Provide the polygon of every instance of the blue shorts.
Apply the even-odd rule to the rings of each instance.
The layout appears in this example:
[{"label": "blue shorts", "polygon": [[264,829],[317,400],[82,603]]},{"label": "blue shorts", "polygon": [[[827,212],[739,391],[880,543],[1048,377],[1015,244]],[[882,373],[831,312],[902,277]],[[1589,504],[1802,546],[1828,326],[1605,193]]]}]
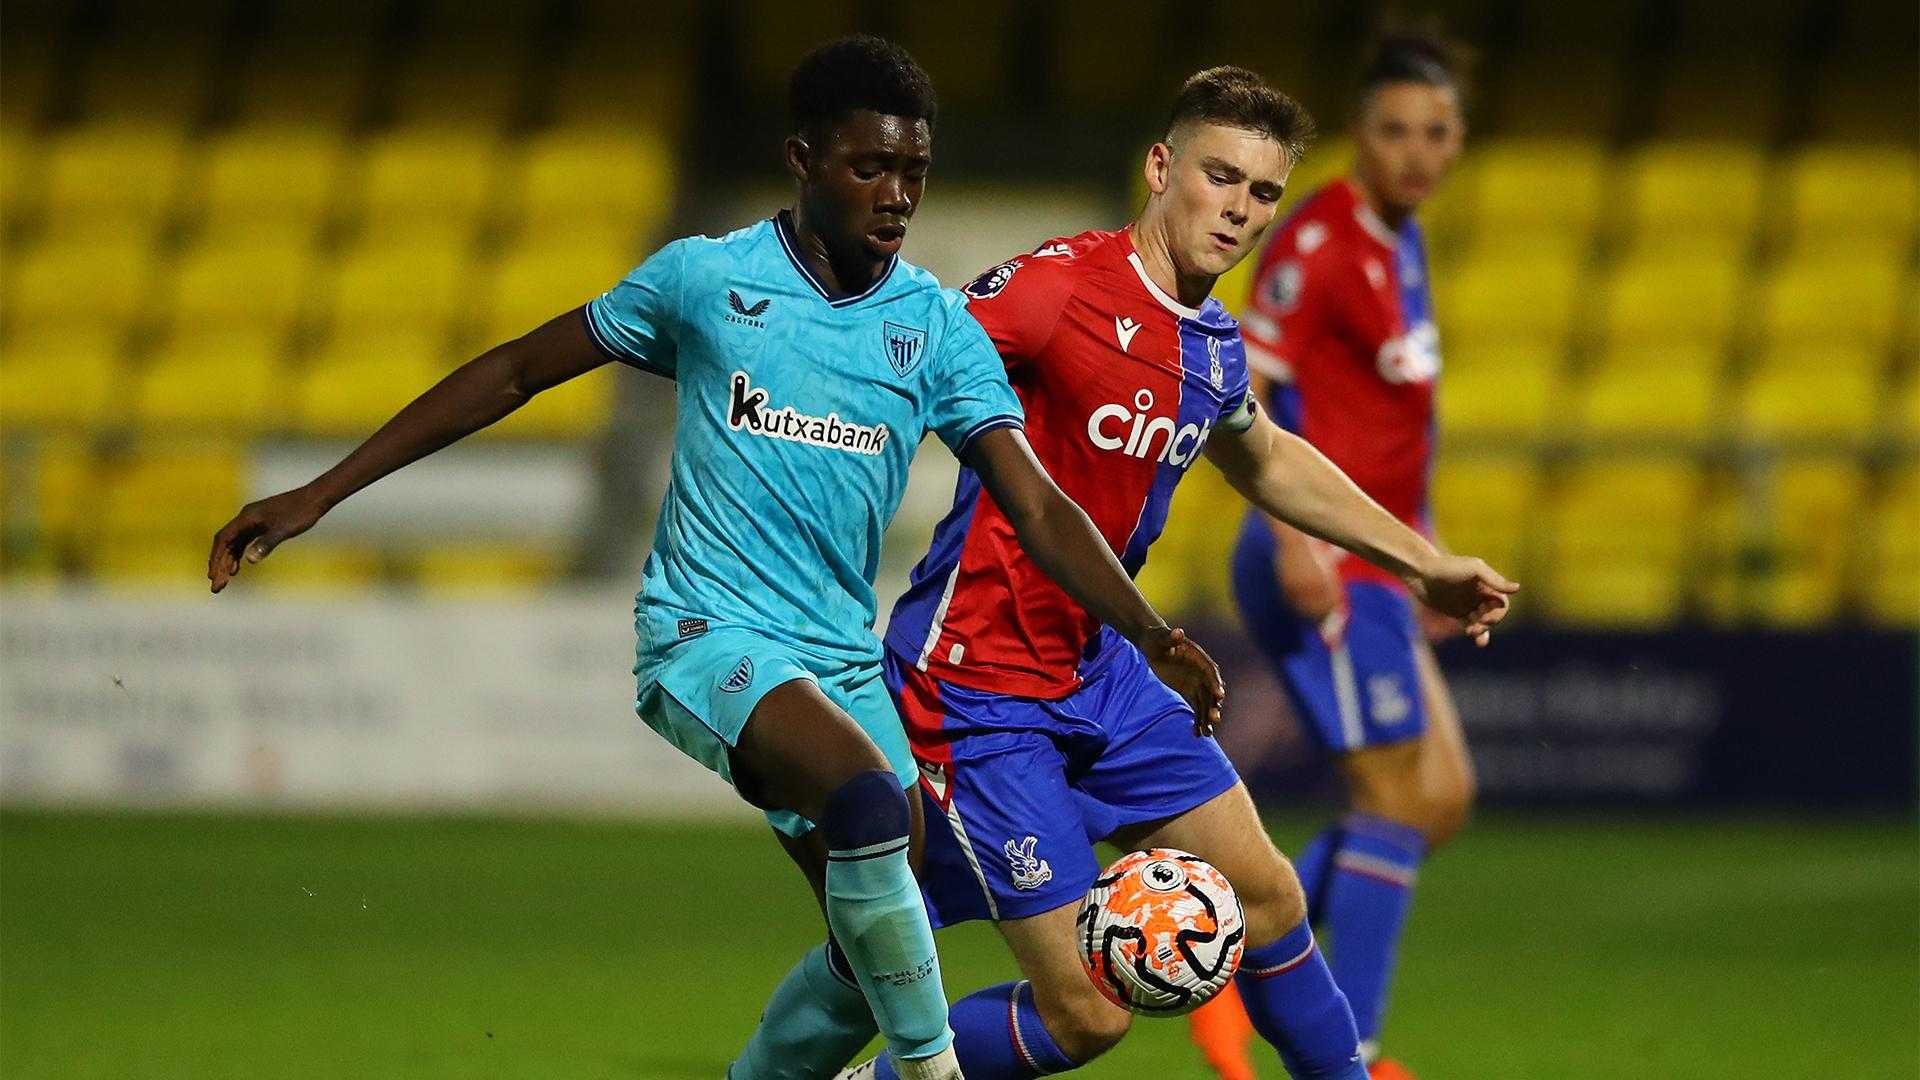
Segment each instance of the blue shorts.
[{"label": "blue shorts", "polygon": [[1252,521],[1244,529],[1233,559],[1234,594],[1250,634],[1267,656],[1305,728],[1325,751],[1341,753],[1420,738],[1427,726],[1416,655],[1422,640],[1409,595],[1386,584],[1364,581],[1346,583],[1344,617],[1325,629],[1295,614],[1283,594],[1274,569],[1274,539],[1264,522]]},{"label": "blue shorts", "polygon": [[1004,920],[1033,916],[1081,900],[1101,869],[1093,844],[1124,826],[1174,817],[1206,803],[1237,784],[1236,770],[1213,739],[1194,735],[1192,708],[1157,678],[1134,646],[1105,630],[1095,658],[1082,666],[1082,687],[1064,699],[1048,701],[995,694],[940,681],[889,650],[884,660],[886,682],[899,707],[919,762],[927,831],[922,886],[935,927],[985,918]]},{"label": "blue shorts", "polygon": [[[801,678],[815,683],[832,702],[846,711],[883,752],[906,788],[914,786],[917,770],[898,715],[882,681],[880,663],[828,662],[746,628],[724,627],[657,647],[643,638],[636,656],[636,711],[646,724],[683,752],[733,785],[729,755],[759,701],[776,686]],[[771,810],[765,813],[772,826],[790,836],[802,836],[815,826],[805,818],[787,811]]]}]

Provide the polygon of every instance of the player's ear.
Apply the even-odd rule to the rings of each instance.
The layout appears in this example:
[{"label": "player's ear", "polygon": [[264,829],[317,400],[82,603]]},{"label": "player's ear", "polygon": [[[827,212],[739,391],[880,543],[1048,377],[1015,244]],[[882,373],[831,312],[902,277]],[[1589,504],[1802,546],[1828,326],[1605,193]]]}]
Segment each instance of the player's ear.
[{"label": "player's ear", "polygon": [[1144,167],[1144,178],[1149,191],[1155,195],[1162,194],[1167,189],[1173,151],[1167,143],[1157,142],[1148,151]]},{"label": "player's ear", "polygon": [[784,146],[786,167],[795,180],[803,183],[807,180],[808,168],[813,150],[806,140],[798,133],[787,137]]}]

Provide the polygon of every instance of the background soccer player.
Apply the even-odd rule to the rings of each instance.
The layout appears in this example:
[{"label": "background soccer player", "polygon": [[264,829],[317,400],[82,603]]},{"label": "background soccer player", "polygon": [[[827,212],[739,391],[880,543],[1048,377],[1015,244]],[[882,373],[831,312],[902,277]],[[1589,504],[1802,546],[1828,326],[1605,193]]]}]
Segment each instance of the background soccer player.
[{"label": "background soccer player", "polygon": [[[1250,364],[1274,414],[1337,464],[1374,499],[1412,527],[1428,531],[1427,489],[1434,438],[1434,393],[1440,364],[1423,239],[1413,213],[1443,179],[1461,149],[1463,134],[1458,50],[1433,33],[1401,30],[1383,37],[1362,77],[1354,123],[1352,172],[1307,197],[1275,233],[1262,258],[1244,325]],[[1414,880],[1425,855],[1457,833],[1467,818],[1474,782],[1457,714],[1425,636],[1458,633],[1458,625],[1419,603],[1397,577],[1255,512],[1247,520],[1235,556],[1235,592],[1250,630],[1271,658],[1305,728],[1334,758],[1352,810],[1311,842],[1296,863],[1313,918],[1329,937],[1334,976],[1350,1000],[1368,1056],[1373,1057]],[[1207,1028],[1234,1004],[1223,1000],[1196,1017],[1196,1031],[1223,1062],[1238,1056]],[[1404,1076],[1402,1066],[1380,1060],[1375,1077]]]},{"label": "background soccer player", "polygon": [[[1234,882],[1246,910],[1248,947],[1240,981],[1256,1025],[1300,1078],[1363,1076],[1353,1019],[1311,937],[1303,893],[1205,722],[1150,678],[1137,650],[1043,576],[989,484],[963,470],[955,503],[888,624],[886,672],[919,757],[929,815],[923,882],[937,923],[994,919],[1027,979],[981,990],[954,1004],[955,1047],[970,1080],[1017,1080],[1077,1068],[1114,1045],[1129,1029],[1132,1015],[1102,998],[1081,969],[1076,946],[1076,908],[1100,869],[1090,837],[1108,838],[1123,848],[1177,847],[1212,861]],[[1312,125],[1301,107],[1240,68],[1213,68],[1189,79],[1144,167],[1150,199],[1129,229],[1060,238],[988,271],[965,288],[1025,405],[1033,447],[1054,477],[1086,509],[1129,571],[1138,571],[1163,527],[1176,483],[1204,453],[1254,505],[1373,559],[1479,634],[1504,615],[1508,584],[1478,559],[1445,556],[1363,494],[1307,444],[1272,425],[1252,396],[1237,324],[1208,293],[1264,234]],[[884,1057],[853,1076],[896,1076]]]},{"label": "background soccer player", "polygon": [[[799,195],[791,210],[717,240],[692,237],[667,245],[605,295],[467,363],[410,404],[344,460],[308,485],[247,506],[215,537],[207,570],[215,592],[362,487],[507,415],[538,393],[615,360],[676,380],[679,401],[671,481],[636,605],[638,712],[661,736],[730,782],[787,836],[814,835],[827,864],[819,885],[837,947],[907,1076],[957,1078],[931,930],[908,864],[917,807],[902,795],[917,774],[880,672],[873,586],[881,534],[901,499],[910,461],[925,432],[935,432],[1009,508],[1020,535],[1063,585],[1136,642],[1205,715],[1217,716],[1218,674],[1204,654],[1166,626],[1140,596],[1085,517],[1040,471],[1020,432],[1021,412],[990,342],[963,310],[963,298],[897,257],[930,168],[935,99],[928,78],[900,48],[864,36],[823,46],[800,63],[790,84],[795,127],[785,152]],[[776,1075],[777,1062],[742,1062],[732,1071],[737,1080]],[[794,973],[829,966],[824,948]]]}]

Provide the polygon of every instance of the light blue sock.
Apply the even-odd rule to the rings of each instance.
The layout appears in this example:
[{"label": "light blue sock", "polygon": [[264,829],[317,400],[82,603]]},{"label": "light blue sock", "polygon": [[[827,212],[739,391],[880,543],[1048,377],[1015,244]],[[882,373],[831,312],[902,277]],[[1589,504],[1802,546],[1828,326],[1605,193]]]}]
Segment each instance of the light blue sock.
[{"label": "light blue sock", "polygon": [[875,770],[854,778],[830,798],[820,827],[829,847],[825,885],[827,917],[833,934],[848,958],[890,1052],[905,1058],[927,1057],[946,1049],[953,1039],[930,922],[908,856],[909,811],[899,780],[890,772]]},{"label": "light blue sock", "polygon": [[807,952],[776,988],[764,1011],[759,1025],[743,1052],[728,1069],[727,1080],[803,1080],[831,1076],[841,1069],[873,1038],[877,1030],[871,1011],[845,958],[833,956],[829,945],[823,944]]}]

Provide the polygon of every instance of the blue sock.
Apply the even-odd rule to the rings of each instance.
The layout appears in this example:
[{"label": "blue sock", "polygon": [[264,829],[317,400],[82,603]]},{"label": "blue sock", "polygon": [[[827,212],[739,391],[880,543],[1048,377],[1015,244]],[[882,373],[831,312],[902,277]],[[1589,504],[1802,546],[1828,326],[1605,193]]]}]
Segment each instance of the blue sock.
[{"label": "blue sock", "polygon": [[728,1069],[727,1080],[791,1080],[832,1075],[844,1067],[877,1033],[873,1014],[844,955],[830,943],[815,947],[802,957],[774,991],[746,1048]]},{"label": "blue sock", "polygon": [[1325,828],[1311,840],[1293,861],[1294,866],[1307,901],[1309,924],[1320,925],[1324,909],[1326,886],[1331,877],[1331,863],[1339,844],[1341,833],[1338,825]]},{"label": "blue sock", "polygon": [[872,770],[855,777],[830,797],[820,826],[829,849],[825,885],[827,916],[835,938],[844,950],[891,1052],[912,1059],[944,1051],[953,1038],[930,923],[908,857],[909,809],[899,779],[890,771]]},{"label": "blue sock", "polygon": [[1337,982],[1349,999],[1362,1042],[1376,1042],[1416,875],[1427,848],[1423,835],[1415,828],[1356,812],[1344,819],[1324,902],[1324,925],[1332,944],[1332,968]]},{"label": "blue sock", "polygon": [[[1023,1080],[1071,1070],[1078,1066],[1061,1051],[1043,1025],[1036,1008],[1030,982],[1003,983],[979,991],[953,1004],[950,1011],[955,1053],[967,1080]],[[891,1061],[882,1056],[873,1080],[898,1080]]]},{"label": "blue sock", "polygon": [[1246,951],[1236,983],[1255,1030],[1278,1051],[1294,1080],[1367,1080],[1352,1013],[1316,944],[1306,922],[1270,944]]}]

